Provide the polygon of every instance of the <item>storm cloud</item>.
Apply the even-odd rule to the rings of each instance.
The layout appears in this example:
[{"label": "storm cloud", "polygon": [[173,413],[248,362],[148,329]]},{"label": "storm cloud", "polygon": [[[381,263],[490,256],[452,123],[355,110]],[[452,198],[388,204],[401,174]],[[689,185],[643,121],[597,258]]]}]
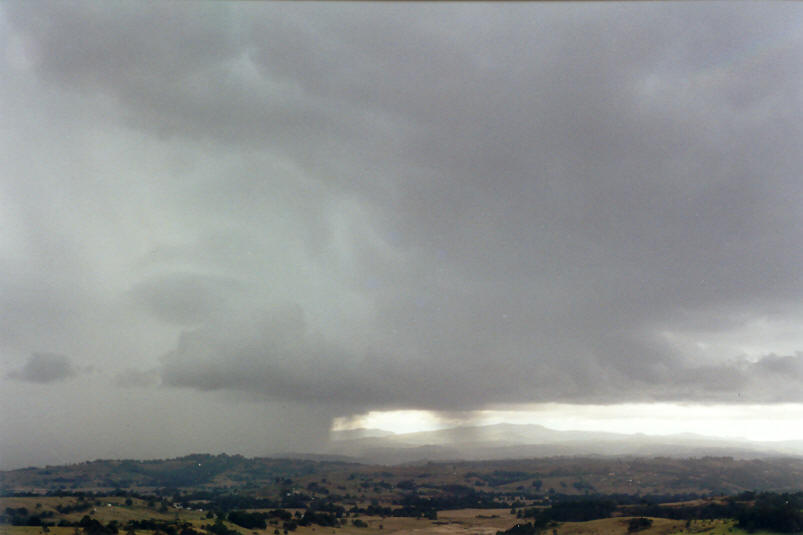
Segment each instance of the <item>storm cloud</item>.
[{"label": "storm cloud", "polygon": [[316,414],[315,421],[377,409],[473,410],[497,404],[552,402],[612,404],[657,401],[737,403],[803,402],[803,268],[802,95],[803,9],[798,5],[632,4],[539,5],[263,4],[11,3],[2,5],[5,80],[3,155],[11,163],[2,175],[2,256],[0,350],[21,375],[39,342],[115,374],[118,385],[240,399]]},{"label": "storm cloud", "polygon": [[7,376],[12,379],[34,383],[50,383],[67,379],[76,374],[76,371],[70,362],[69,358],[63,355],[44,353],[33,353],[25,362],[21,368],[10,371]]}]

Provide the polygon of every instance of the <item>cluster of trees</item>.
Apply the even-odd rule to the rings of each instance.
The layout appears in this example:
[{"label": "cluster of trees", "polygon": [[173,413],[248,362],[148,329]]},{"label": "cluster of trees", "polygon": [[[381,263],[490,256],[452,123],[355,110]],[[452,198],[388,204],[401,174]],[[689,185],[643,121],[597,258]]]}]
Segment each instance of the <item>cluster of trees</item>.
[{"label": "cluster of trees", "polygon": [[[623,511],[629,516],[636,516],[629,523],[629,532],[641,531],[651,526],[651,521],[648,517],[657,517],[681,520],[694,520],[724,518],[736,519],[739,527],[751,531],[763,529],[783,533],[797,533],[803,531],[803,492],[781,494],[766,492],[760,494],[748,493],[720,503],[714,502],[698,505],[665,506],[658,504],[645,504],[627,507]],[[538,533],[558,522],[581,522],[610,517],[618,507],[617,502],[607,497],[584,498],[555,503],[550,507],[541,509],[536,508],[520,510],[518,516],[522,518],[533,518],[534,522],[520,523],[502,533],[509,535],[525,535]]]},{"label": "cluster of trees", "polygon": [[315,524],[325,527],[336,527],[341,525],[340,516],[334,513],[330,513],[319,511],[315,511],[307,510],[297,522],[301,526],[307,526]]},{"label": "cluster of trees", "polygon": [[203,528],[209,533],[213,535],[240,535],[237,530],[233,530],[227,527],[223,522],[222,518],[218,517],[215,523],[208,525],[204,525]]},{"label": "cluster of trees", "polygon": [[0,523],[10,524],[17,526],[43,526],[54,525],[48,522],[44,519],[54,516],[52,511],[43,511],[34,513],[30,513],[26,507],[15,508],[7,507],[2,515],[0,513]]},{"label": "cluster of trees", "polygon": [[647,518],[643,517],[637,517],[630,520],[628,524],[628,532],[633,533],[647,529],[651,528],[653,523],[652,519]]},{"label": "cluster of trees", "polygon": [[803,532],[803,492],[778,494],[774,493],[763,493],[757,496],[752,506],[746,507],[736,515],[739,527],[750,531],[763,529],[785,533],[794,533]]},{"label": "cluster of trees", "polygon": [[[283,509],[275,509],[268,512],[251,512],[239,510],[231,511],[226,517],[228,521],[244,528],[253,530],[258,529],[266,529],[268,524],[278,524],[278,521],[284,521],[284,529],[292,531],[298,526],[318,525],[324,527],[337,527],[341,525],[341,519],[345,512],[344,508],[338,505],[324,502],[315,504],[302,514],[298,512],[293,514]],[[223,531],[218,527],[213,526],[215,535],[227,535],[218,531]]]},{"label": "cluster of trees", "polygon": [[516,516],[520,518],[535,518],[538,525],[546,525],[552,522],[582,522],[609,517],[617,507],[616,502],[606,497],[585,497],[581,499],[576,498],[554,503],[548,508],[532,508],[520,510]]},{"label": "cluster of trees", "polygon": [[397,503],[406,508],[423,509],[447,510],[471,508],[497,508],[507,503],[502,504],[494,499],[492,495],[477,491],[469,487],[458,485],[450,485],[447,492],[443,492],[427,496],[422,496],[412,493],[404,495]]},{"label": "cluster of trees", "polygon": [[85,515],[78,524],[82,529],[84,533],[88,535],[116,535],[119,531],[119,527],[117,521],[111,521],[105,526],[100,522],[98,520]]},{"label": "cluster of trees", "polygon": [[734,502],[720,503],[710,502],[699,505],[684,505],[668,507],[657,504],[648,504],[629,507],[624,511],[629,515],[636,515],[666,518],[681,520],[728,518],[735,518],[744,509],[745,505]]},{"label": "cluster of trees", "polygon": [[81,500],[73,504],[60,504],[56,505],[56,509],[59,513],[64,514],[69,514],[73,512],[83,512],[89,510],[93,505],[89,502]]},{"label": "cluster of trees", "polygon": [[266,513],[250,512],[238,510],[236,511],[231,511],[228,515],[228,520],[231,522],[247,529],[266,529],[267,525],[266,519],[267,515]]},{"label": "cluster of trees", "polygon": [[168,535],[175,535],[181,531],[182,529],[190,526],[188,523],[184,524],[178,524],[173,521],[168,521],[150,518],[152,519],[132,520],[125,525],[126,530],[148,530],[156,532],[162,532]]}]

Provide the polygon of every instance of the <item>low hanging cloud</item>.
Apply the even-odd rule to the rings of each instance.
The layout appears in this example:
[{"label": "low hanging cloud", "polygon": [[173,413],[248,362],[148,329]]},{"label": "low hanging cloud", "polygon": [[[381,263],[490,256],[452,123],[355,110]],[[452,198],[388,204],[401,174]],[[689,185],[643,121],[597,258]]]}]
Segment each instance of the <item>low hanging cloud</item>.
[{"label": "low hanging cloud", "polygon": [[[310,330],[298,304],[259,311],[247,310],[182,334],[175,350],[164,356],[160,371],[164,385],[208,391],[227,390],[253,394],[268,400],[325,404],[346,414],[378,408],[416,408],[440,410],[471,410],[494,404],[534,403],[555,401],[596,403],[660,401],[749,403],[803,402],[799,386],[803,378],[803,355],[767,355],[755,360],[736,359],[720,364],[696,364],[668,357],[649,359],[640,366],[632,356],[619,364],[612,354],[560,355],[557,348],[566,341],[554,340],[555,349],[534,359],[525,350],[510,354],[510,337],[485,342],[484,348],[469,354],[442,354],[426,356],[404,352],[404,347],[373,348],[359,343],[337,344]],[[622,340],[615,348],[648,354],[655,349]],[[453,340],[444,347],[451,348],[465,341]]]},{"label": "low hanging cloud", "polygon": [[63,381],[75,376],[78,372],[67,356],[53,353],[33,353],[25,362],[23,366],[8,373],[7,377],[11,379],[28,382],[45,384]]}]

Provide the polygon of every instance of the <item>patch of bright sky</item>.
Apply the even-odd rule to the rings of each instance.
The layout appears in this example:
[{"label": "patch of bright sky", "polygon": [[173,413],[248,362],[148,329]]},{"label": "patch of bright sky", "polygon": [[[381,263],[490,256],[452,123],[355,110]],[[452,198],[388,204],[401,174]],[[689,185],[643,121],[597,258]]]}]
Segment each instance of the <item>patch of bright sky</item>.
[{"label": "patch of bright sky", "polygon": [[334,419],[332,430],[341,430],[361,428],[386,430],[396,433],[405,433],[436,430],[463,425],[489,425],[501,423],[536,424],[558,430],[604,431],[622,433],[642,433],[650,435],[689,433],[718,437],[741,438],[758,441],[803,440],[803,404],[743,405],[688,405],[665,403],[604,405],[578,405],[553,403],[547,404],[473,411],[460,415],[452,413],[444,415],[434,411],[416,410],[374,411],[348,418]]},{"label": "patch of bright sky", "polygon": [[450,422],[443,420],[435,411],[417,410],[395,410],[393,411],[371,411],[367,413],[350,417],[335,418],[332,425],[332,431],[359,429],[379,429],[399,434],[441,429],[453,427]]}]

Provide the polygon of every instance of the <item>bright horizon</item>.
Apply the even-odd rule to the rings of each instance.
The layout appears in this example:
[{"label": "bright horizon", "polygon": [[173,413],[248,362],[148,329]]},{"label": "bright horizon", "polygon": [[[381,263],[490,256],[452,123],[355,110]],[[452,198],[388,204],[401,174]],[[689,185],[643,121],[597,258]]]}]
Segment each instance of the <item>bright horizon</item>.
[{"label": "bright horizon", "polygon": [[596,405],[547,404],[537,407],[481,410],[457,417],[453,414],[440,415],[434,411],[416,410],[372,411],[349,418],[335,418],[331,430],[378,429],[399,434],[438,430],[461,426],[483,426],[503,423],[520,424],[535,424],[556,430],[598,431],[627,434],[666,435],[689,433],[720,438],[742,439],[758,442],[787,441],[803,440],[803,404],[793,404],[728,406],[730,405],[688,405],[665,403],[650,404]]}]

